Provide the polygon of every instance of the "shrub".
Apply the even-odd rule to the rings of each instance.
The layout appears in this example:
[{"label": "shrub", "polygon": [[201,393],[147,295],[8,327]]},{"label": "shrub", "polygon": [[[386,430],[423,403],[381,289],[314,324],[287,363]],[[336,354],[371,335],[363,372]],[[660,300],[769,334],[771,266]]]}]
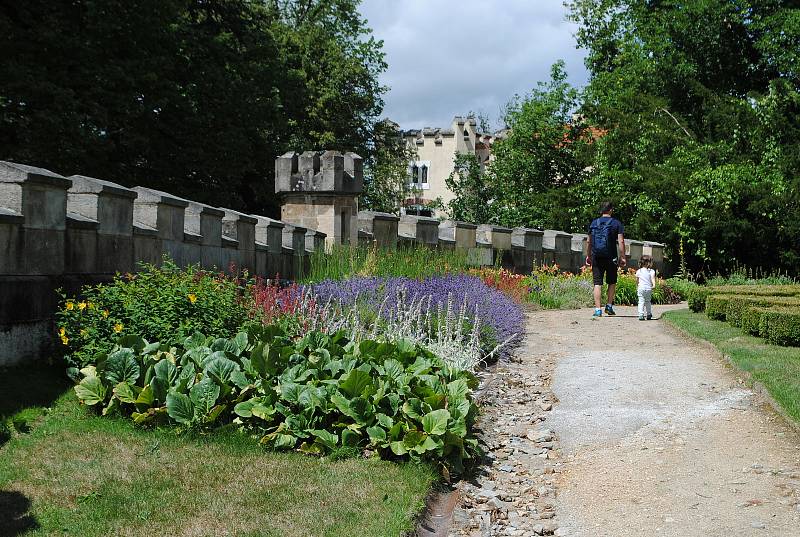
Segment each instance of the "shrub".
[{"label": "shrub", "polygon": [[469,273],[479,276],[487,286],[496,288],[512,298],[517,302],[521,303],[528,296],[527,278],[521,274],[517,274],[505,269],[487,268],[481,269],[472,269]]},{"label": "shrub", "polygon": [[726,314],[726,320],[733,326],[741,327],[744,313],[749,308],[755,306],[765,307],[776,306],[800,306],[800,298],[792,297],[761,296],[747,295],[740,296],[738,295],[732,295],[728,303]]},{"label": "shrub", "polygon": [[719,320],[726,320],[728,301],[735,295],[721,294],[714,294],[707,296],[705,308],[706,314],[709,318]]},{"label": "shrub", "polygon": [[740,323],[742,330],[752,335],[756,336],[760,335],[761,318],[764,312],[765,312],[770,308],[761,306],[755,306],[751,304],[745,308],[741,315],[741,321]]},{"label": "shrub", "polygon": [[679,296],[681,300],[687,300],[692,290],[697,287],[697,283],[692,281],[681,278],[674,277],[666,280],[665,283]]},{"label": "shrub", "polygon": [[689,307],[692,311],[699,312],[704,310],[707,297],[712,294],[729,294],[763,296],[800,296],[800,285],[794,284],[790,285],[737,285],[715,286],[697,286],[690,291],[688,302]]},{"label": "shrub", "polygon": [[313,454],[325,454],[344,448],[373,451],[382,457],[433,460],[460,472],[463,461],[479,451],[472,429],[477,411],[470,394],[478,382],[472,374],[448,367],[427,350],[403,340],[394,344],[371,341],[351,342],[341,333],[328,335],[312,331],[296,341],[278,326],[253,327],[231,339],[216,339],[196,334],[174,347],[131,336],[121,339],[118,346],[81,371],[82,380],[74,389],[82,403],[102,410],[103,415],[114,411],[131,416],[136,424],[176,423],[189,428],[211,428],[233,421],[262,444],[276,450],[296,450]]},{"label": "shrub", "polygon": [[248,310],[243,300],[244,286],[238,279],[208,272],[192,266],[183,269],[166,259],[162,266],[143,265],[141,271],[135,274],[117,275],[112,283],[85,287],[80,298],[63,296],[63,302],[56,316],[59,336],[69,364],[79,368],[91,362],[95,353],[108,353],[119,335],[136,334],[150,340],[173,344],[181,341],[195,332],[200,331],[214,337],[231,337],[248,317]]},{"label": "shrub", "polygon": [[777,307],[764,310],[761,315],[759,334],[771,343],[784,346],[800,346],[800,310],[797,308],[790,308]]},{"label": "shrub", "polygon": [[332,300],[343,306],[357,306],[375,315],[387,317],[395,314],[398,310],[398,304],[394,297],[403,292],[410,302],[426,299],[426,312],[446,308],[448,303],[452,303],[456,309],[465,304],[468,316],[492,330],[482,333],[487,349],[505,341],[511,343],[501,349],[500,356],[508,356],[522,338],[524,317],[521,307],[501,291],[488,286],[477,276],[453,274],[426,278],[421,280],[404,278],[357,277],[342,281],[326,281],[313,285],[312,289],[321,303]]}]

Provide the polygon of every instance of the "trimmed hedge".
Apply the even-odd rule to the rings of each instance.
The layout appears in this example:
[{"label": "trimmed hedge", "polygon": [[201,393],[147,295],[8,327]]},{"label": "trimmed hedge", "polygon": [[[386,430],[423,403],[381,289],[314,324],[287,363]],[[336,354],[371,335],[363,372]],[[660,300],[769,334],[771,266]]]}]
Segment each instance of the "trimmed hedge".
[{"label": "trimmed hedge", "polygon": [[742,330],[754,336],[759,336],[760,334],[761,319],[764,313],[771,309],[768,307],[750,305],[752,306],[746,308],[742,314],[741,319],[741,326]]},{"label": "trimmed hedge", "polygon": [[800,308],[771,308],[766,310],[761,314],[759,334],[771,343],[784,346],[800,346]]},{"label": "trimmed hedge", "polygon": [[688,305],[691,310],[695,312],[699,312],[704,310],[708,296],[718,294],[783,297],[800,296],[800,285],[794,284],[790,285],[743,285],[739,286],[735,285],[717,286],[699,286],[690,290],[688,298]]},{"label": "trimmed hedge", "polygon": [[719,320],[726,320],[729,301],[733,298],[735,298],[735,295],[727,294],[715,294],[713,295],[709,295],[706,300],[705,309],[707,316],[712,319]]},{"label": "trimmed hedge", "polygon": [[745,312],[748,308],[755,307],[763,307],[782,306],[789,307],[796,306],[800,307],[800,297],[766,296],[761,296],[747,295],[743,296],[735,295],[730,298],[727,305],[726,320],[735,327],[742,327],[742,320]]}]

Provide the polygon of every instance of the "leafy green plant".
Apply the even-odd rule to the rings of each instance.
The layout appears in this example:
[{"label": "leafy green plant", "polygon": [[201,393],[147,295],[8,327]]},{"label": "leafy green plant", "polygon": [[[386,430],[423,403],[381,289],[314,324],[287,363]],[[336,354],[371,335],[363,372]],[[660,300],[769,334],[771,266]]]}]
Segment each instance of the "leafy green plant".
[{"label": "leafy green plant", "polygon": [[693,288],[697,287],[697,283],[693,281],[683,278],[673,277],[665,280],[665,283],[679,296],[681,300],[687,300],[688,296]]},{"label": "leafy green plant", "polygon": [[205,337],[199,334],[186,338],[179,346],[147,342],[139,336],[122,337],[114,349],[80,371],[81,381],[74,389],[83,404],[101,409],[103,414],[117,412],[130,415],[137,424],[176,423],[188,428],[208,428],[234,422],[265,446],[278,450],[296,450],[321,455],[347,448],[372,451],[382,457],[434,460],[460,472],[464,461],[478,452],[478,444],[471,431],[478,409],[469,397],[478,380],[470,373],[450,368],[429,351],[404,339],[393,343],[371,341],[351,342],[341,333],[328,335],[313,331],[295,341],[280,326],[254,326],[232,339]]},{"label": "leafy green plant", "polygon": [[193,266],[181,268],[165,258],[163,266],[143,265],[141,271],[135,274],[117,275],[111,283],[85,287],[79,297],[62,296],[63,302],[56,315],[59,337],[68,363],[77,369],[92,362],[96,354],[110,351],[118,335],[135,334],[148,340],[176,344],[198,331],[214,337],[231,337],[248,318],[247,306],[243,298],[243,284],[235,278],[205,271]]}]

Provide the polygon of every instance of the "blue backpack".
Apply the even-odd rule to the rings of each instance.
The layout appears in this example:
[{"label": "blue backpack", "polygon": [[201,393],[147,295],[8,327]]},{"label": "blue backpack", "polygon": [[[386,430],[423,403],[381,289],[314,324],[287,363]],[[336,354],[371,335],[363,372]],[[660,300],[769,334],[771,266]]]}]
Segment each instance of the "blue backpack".
[{"label": "blue backpack", "polygon": [[591,230],[592,250],[595,257],[612,259],[617,257],[616,244],[615,238],[611,236],[614,231],[614,222],[613,218],[599,218],[592,222]]}]

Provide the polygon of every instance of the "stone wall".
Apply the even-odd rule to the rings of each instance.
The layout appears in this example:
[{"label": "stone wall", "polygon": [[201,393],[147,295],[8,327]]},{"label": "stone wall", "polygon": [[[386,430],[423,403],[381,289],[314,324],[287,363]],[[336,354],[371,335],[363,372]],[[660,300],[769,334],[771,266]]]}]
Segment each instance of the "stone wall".
[{"label": "stone wall", "polygon": [[[439,221],[433,218],[404,215],[400,217],[385,213],[362,211],[358,213],[360,244],[371,244],[383,248],[391,248],[418,245],[434,248],[466,250],[471,263],[477,266],[495,265],[498,261],[505,268],[521,274],[528,274],[536,266],[557,264],[562,271],[577,273],[583,267],[587,251],[588,236],[584,234],[571,234],[563,231],[522,228],[509,228],[485,224],[476,224],[451,220]],[[664,268],[663,244],[626,239],[626,259],[630,267],[637,267],[642,254],[652,255],[655,262],[655,267],[660,273]]]},{"label": "stone wall", "polygon": [[296,278],[308,267],[310,252],[324,244],[326,234],[260,216],[243,214],[230,209],[213,207],[143,187],[129,189],[107,181],[84,176],[65,177],[44,169],[0,161],[0,366],[48,357],[53,332],[52,319],[57,307],[58,287],[74,295],[82,285],[112,280],[115,273],[134,272],[140,263],[160,264],[165,254],[181,266],[198,264],[208,269],[235,266],[260,276]]},{"label": "stone wall", "polygon": [[[310,253],[334,244],[366,244],[383,248],[420,247],[466,250],[470,263],[476,266],[500,265],[526,275],[536,266],[556,263],[565,271],[578,272],[585,259],[587,236],[559,231],[503,227],[421,217],[357,211],[357,197],[363,182],[360,156],[329,151],[285,154],[276,160],[277,192],[282,196],[284,221],[213,207],[148,188],[128,188],[103,180],[79,175],[67,177],[40,168],[0,161],[0,366],[48,357],[54,332],[53,316],[58,304],[57,288],[73,296],[85,284],[110,281],[116,273],[134,272],[141,263],[159,264],[166,255],[181,267],[196,264],[209,269],[225,269],[232,264],[254,275],[297,279],[309,269]],[[653,255],[658,270],[663,270],[663,244],[630,240],[625,242],[629,261],[635,265],[643,254]]]}]

